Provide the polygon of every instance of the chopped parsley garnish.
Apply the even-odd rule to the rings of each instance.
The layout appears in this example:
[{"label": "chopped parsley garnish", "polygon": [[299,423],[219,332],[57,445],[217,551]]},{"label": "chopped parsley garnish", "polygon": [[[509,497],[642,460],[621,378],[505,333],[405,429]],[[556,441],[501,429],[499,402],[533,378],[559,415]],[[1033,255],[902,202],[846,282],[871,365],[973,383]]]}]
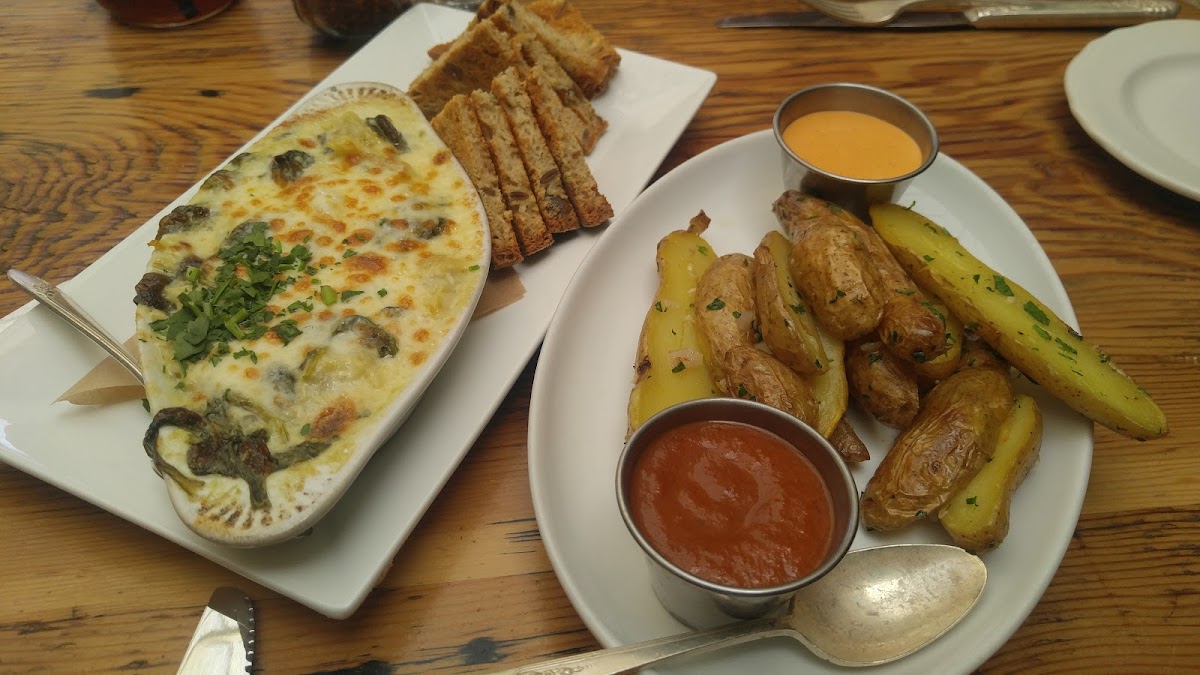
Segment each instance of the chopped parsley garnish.
[{"label": "chopped parsley garnish", "polygon": [[1052,337],[1047,331],[1037,324],[1033,324],[1032,326],[1035,332],[1043,339],[1047,341],[1051,341]]},{"label": "chopped parsley garnish", "polygon": [[320,298],[323,303],[328,306],[331,306],[337,302],[337,292],[330,286],[326,285],[322,285],[319,290]]},{"label": "chopped parsley garnish", "polygon": [[911,289],[897,289],[895,292],[902,295],[910,296],[915,294],[915,290]]},{"label": "chopped parsley garnish", "polygon": [[680,361],[672,368],[671,373],[677,373],[682,372],[686,367],[684,363]]},{"label": "chopped parsley garnish", "polygon": [[706,307],[707,310],[712,311],[717,311],[722,309],[726,306],[724,301],[718,297],[713,299]]},{"label": "chopped parsley garnish", "polygon": [[344,302],[353,297],[363,294],[363,291],[357,290],[347,290],[341,292],[340,299],[343,303]]},{"label": "chopped parsley garnish", "polygon": [[977,498],[976,496],[973,496],[966,498],[965,502],[969,505],[976,505],[977,507]]},{"label": "chopped parsley garnish", "polygon": [[790,305],[790,308],[794,313],[803,315],[806,311],[805,306],[801,303],[799,303],[794,305]]},{"label": "chopped parsley garnish", "polygon": [[659,312],[665,312],[666,310],[662,302],[663,301],[657,301],[654,306],[655,310]]},{"label": "chopped parsley garnish", "polygon": [[385,289],[380,289],[377,291],[377,295],[381,298],[385,297],[388,293],[389,292]]},{"label": "chopped parsley garnish", "polygon": [[349,258],[357,255],[359,253],[356,251],[351,249],[347,249],[343,254],[342,258]]},{"label": "chopped parsley garnish", "polygon": [[999,275],[995,275],[994,278],[995,290],[1005,296],[1012,297],[1013,293],[1003,277]]},{"label": "chopped parsley garnish", "polygon": [[1048,317],[1040,307],[1032,301],[1028,301],[1024,306],[1024,310],[1037,321],[1044,325],[1049,325],[1050,321]]},{"label": "chopped parsley garnish", "polygon": [[307,437],[311,430],[311,425],[307,423],[302,426],[300,430],[300,435]]},{"label": "chopped parsley garnish", "polygon": [[475,265],[471,265],[468,269],[470,271],[476,271],[480,269],[480,265],[476,264]]},{"label": "chopped parsley garnish", "polygon": [[1064,341],[1056,337],[1054,339],[1055,343],[1059,346],[1060,350],[1073,355],[1079,353],[1076,349]]},{"label": "chopped parsley garnish", "polygon": [[[230,351],[229,342],[235,340],[253,340],[261,337],[271,328],[276,315],[267,307],[272,297],[296,281],[291,272],[304,272],[312,254],[304,245],[296,245],[287,253],[283,253],[281,244],[267,235],[267,222],[249,221],[238,227],[238,236],[225,244],[218,253],[219,264],[207,282],[196,267],[184,274],[189,286],[176,297],[179,307],[165,318],[152,323],[150,327],[172,343],[175,358],[186,369],[188,365],[204,360],[214,363]],[[292,321],[293,337],[301,333]]]},{"label": "chopped parsley garnish", "polygon": [[923,255],[922,257],[925,262],[930,263],[934,261],[934,257],[927,255]]}]

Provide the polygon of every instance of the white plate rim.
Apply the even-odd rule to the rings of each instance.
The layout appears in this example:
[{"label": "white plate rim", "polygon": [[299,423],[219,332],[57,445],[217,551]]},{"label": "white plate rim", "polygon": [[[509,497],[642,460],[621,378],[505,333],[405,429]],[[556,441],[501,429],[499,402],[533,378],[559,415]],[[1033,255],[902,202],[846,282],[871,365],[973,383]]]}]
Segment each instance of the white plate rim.
[{"label": "white plate rim", "polygon": [[[0,318],[0,372],[8,372],[13,361],[36,355],[14,353],[37,339],[54,351],[53,375],[8,398],[0,387],[0,461],[73,494],[331,618],[342,619],[354,613],[392,563],[393,558],[491,418],[538,347],[563,290],[586,252],[608,229],[604,226],[568,236],[542,255],[518,266],[527,291],[521,300],[469,323],[461,340],[404,425],[370,461],[353,486],[311,536],[264,548],[243,549],[213,544],[185,529],[139,446],[143,425],[132,442],[131,486],[101,490],[83,469],[55,473],[72,448],[29,447],[22,425],[45,425],[45,417],[64,414],[62,407],[45,406],[34,423],[11,414],[50,402],[105,355],[33,301]],[[618,48],[623,62],[607,92],[592,102],[610,126],[588,159],[598,184],[618,214],[642,190],[711,90],[717,76],[709,71]],[[413,6],[279,116],[279,120],[293,113],[317,92],[335,84],[368,80],[403,87],[427,64],[426,48],[457,36],[472,14],[421,2]],[[119,288],[131,288],[144,267],[140,250],[153,235],[152,224],[195,192],[195,185],[62,287],[107,329],[116,335],[132,333],[132,303],[110,299],[111,287],[97,282],[124,276]],[[68,406],[66,414],[78,424],[127,424],[131,411],[141,413],[140,403],[132,402],[93,409]],[[140,259],[134,271],[111,271],[111,263],[132,257]],[[142,492],[152,485],[156,507],[148,511]],[[452,407],[461,413],[451,425],[441,413]],[[635,113],[619,115],[631,105]]]},{"label": "white plate rim", "polygon": [[1084,131],[1102,148],[1133,171],[1163,187],[1196,200],[1200,200],[1200,164],[1190,164],[1170,151],[1161,149],[1161,144],[1142,130],[1140,121],[1130,114],[1126,104],[1125,91],[1132,79],[1144,69],[1168,57],[1191,56],[1200,59],[1200,20],[1173,19],[1156,21],[1114,30],[1088,43],[1069,63],[1064,74],[1064,88],[1070,110]]},{"label": "white plate rim", "polygon": [[[569,599],[594,635],[607,647],[681,632],[685,629],[654,604],[639,553],[621,524],[612,494],[605,495],[609,510],[586,497],[615,492],[612,470],[619,450],[624,428],[624,399],[614,404],[619,411],[590,409],[587,418],[605,419],[621,428],[600,430],[584,425],[574,438],[559,430],[581,420],[563,408],[577,402],[563,394],[571,378],[581,378],[580,366],[567,356],[597,326],[588,324],[584,312],[604,315],[607,322],[614,323],[606,305],[598,302],[598,272],[610,257],[624,256],[629,267],[630,252],[621,248],[625,241],[639,236],[650,252],[642,254],[645,298],[628,298],[635,321],[625,323],[639,327],[653,289],[653,241],[670,230],[685,226],[687,221],[645,223],[647,218],[663,215],[653,207],[706,165],[724,165],[732,172],[737,155],[749,153],[775,171],[777,149],[768,129],[725,142],[685,162],[646,190],[611,226],[610,236],[596,245],[571,281],[544,341],[531,396],[529,434],[529,472],[535,512],[549,558]],[[1069,460],[1044,455],[1041,464],[1054,463],[1066,477],[1033,471],[1022,490],[1029,491],[1038,483],[1062,509],[1052,524],[1052,538],[1040,547],[1041,565],[1015,589],[989,588],[976,611],[944,637],[920,653],[876,669],[885,672],[970,672],[998,650],[1035,607],[1068,547],[1086,492],[1092,449],[1092,425],[1088,420],[1051,400],[1038,388],[1030,387],[1047,415],[1071,441]],[[946,177],[978,194],[987,213],[979,219],[1005,228],[1003,234],[1018,239],[1037,278],[1029,280],[1029,269],[1018,272],[988,261],[1031,290],[1041,289],[1041,296],[1067,323],[1079,327],[1065,292],[1048,258],[1027,227],[1001,197],[966,168],[942,154],[932,168],[912,184],[918,190]],[[692,661],[678,671],[668,664],[664,671],[696,673],[711,665],[717,673],[736,668],[752,672],[768,672],[755,657],[832,672],[839,671],[786,641],[765,641],[709,663]],[[597,579],[613,568],[623,575],[618,585],[634,587],[629,592],[607,585],[604,592],[651,599],[637,601],[638,615],[606,616],[598,607]],[[580,447],[591,453],[609,453],[611,465],[597,471],[596,461],[577,470],[590,474],[565,481],[552,464],[577,464],[587,459],[560,449]],[[637,331],[625,337],[628,363],[620,364],[599,355],[588,365],[599,374],[623,364],[624,393],[632,382],[632,356]],[[984,557],[990,568],[1018,557],[1015,528],[1004,545]],[[988,607],[1010,590],[1019,603],[1002,616],[989,616]],[[876,543],[928,540],[925,533],[913,532],[894,539],[871,542],[872,533],[861,533],[854,548]],[[603,539],[607,547],[601,553],[598,544],[580,554],[581,542]],[[607,391],[597,381],[588,383],[593,399]],[[971,248],[968,234],[939,218]],[[589,519],[579,515],[589,510],[605,514]],[[1013,512],[1024,511],[1020,492]],[[631,623],[644,630],[631,633]],[[695,203],[691,212],[708,206]],[[609,333],[606,340],[621,340]]]}]

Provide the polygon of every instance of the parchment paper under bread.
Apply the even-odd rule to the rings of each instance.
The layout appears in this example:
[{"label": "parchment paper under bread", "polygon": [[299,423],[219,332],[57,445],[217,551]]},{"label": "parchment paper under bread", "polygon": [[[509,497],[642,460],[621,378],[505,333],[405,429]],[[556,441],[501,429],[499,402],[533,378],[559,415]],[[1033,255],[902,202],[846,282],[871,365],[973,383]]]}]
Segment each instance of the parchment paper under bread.
[{"label": "parchment paper under bread", "polygon": [[[145,394],[141,383],[109,356],[85,375],[60,396],[56,402],[65,401],[77,405],[105,405],[143,398]],[[511,268],[491,271],[471,320],[477,319],[516,302],[524,296],[525,288],[516,271]],[[138,355],[136,337],[131,337],[123,344],[136,360]]]}]

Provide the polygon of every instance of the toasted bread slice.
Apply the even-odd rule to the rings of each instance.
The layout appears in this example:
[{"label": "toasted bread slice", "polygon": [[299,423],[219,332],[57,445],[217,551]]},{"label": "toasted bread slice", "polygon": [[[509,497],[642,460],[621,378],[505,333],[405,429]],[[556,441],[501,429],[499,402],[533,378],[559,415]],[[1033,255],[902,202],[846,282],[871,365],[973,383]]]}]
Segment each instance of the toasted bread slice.
[{"label": "toasted bread slice", "polygon": [[540,66],[534,66],[525,80],[526,89],[533,106],[534,113],[561,173],[562,180],[581,223],[587,228],[601,224],[613,216],[613,211],[607,199],[600,193],[580,145],[573,134],[559,121],[573,114],[564,108],[556,93],[544,77]]},{"label": "toasted bread slice", "polygon": [[515,66],[500,74],[492,81],[491,91],[499,102],[515,138],[540,209],[549,230],[554,234],[579,228],[579,221],[562,181],[559,168],[535,117],[529,97]]},{"label": "toasted bread slice", "polygon": [[496,169],[468,98],[463,94],[452,98],[431,121],[433,128],[451,150],[469,176],[482,200],[488,219],[492,243],[492,267],[497,269],[511,266],[523,259],[513,228],[511,211],[506,207],[500,188]]},{"label": "toasted bread slice", "polygon": [[599,138],[607,128],[607,122],[598,115],[588,99],[576,84],[547,50],[539,39],[532,35],[522,34],[513,38],[514,46],[519,52],[525,65],[525,71],[536,66],[541,68],[543,76],[556,93],[566,109],[573,114],[564,116],[562,123],[574,132],[585,154],[590,154]]},{"label": "toasted bread slice", "polygon": [[470,96],[482,134],[487,143],[498,174],[500,188],[507,206],[512,213],[514,230],[523,255],[529,256],[550,246],[553,242],[553,238],[539,209],[534,192],[508,122],[495,97],[489,91],[475,90]]},{"label": "toasted bread slice", "polygon": [[496,22],[485,20],[476,23],[459,36],[431,65],[419,74],[409,87],[408,93],[428,119],[432,119],[453,96],[460,94],[467,94],[476,89],[486,89],[494,76],[520,61],[521,57],[512,45],[510,36],[496,27]]},{"label": "toasted bread slice", "polygon": [[534,32],[588,98],[594,98],[605,90],[620,61],[620,55],[604,36],[583,18],[579,10],[566,0],[535,0],[526,5],[510,4],[523,23]]},{"label": "toasted bread slice", "polygon": [[[497,14],[502,15],[504,21],[496,26],[513,34],[532,34],[540,39],[554,58],[577,84],[586,98],[593,98],[604,91],[620,63],[620,55],[604,36],[583,18],[579,11],[564,0],[539,0],[532,2],[513,2],[509,0],[483,0],[467,30]],[[437,59],[453,46],[452,42],[433,46],[428,51],[430,58]]]}]

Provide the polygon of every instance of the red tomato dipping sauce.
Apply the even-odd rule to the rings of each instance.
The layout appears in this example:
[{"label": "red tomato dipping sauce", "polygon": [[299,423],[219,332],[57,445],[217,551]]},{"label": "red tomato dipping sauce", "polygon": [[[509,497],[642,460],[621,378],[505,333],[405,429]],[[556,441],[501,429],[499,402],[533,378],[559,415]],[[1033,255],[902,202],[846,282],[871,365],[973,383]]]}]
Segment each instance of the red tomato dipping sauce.
[{"label": "red tomato dipping sauce", "polygon": [[823,563],[833,544],[833,505],[830,492],[812,463],[793,446],[772,433],[738,422],[700,421],[672,428],[651,441],[636,459],[628,483],[629,507],[632,519],[650,545],[677,567],[710,582],[737,588],[763,588],[781,585],[808,575]]}]

